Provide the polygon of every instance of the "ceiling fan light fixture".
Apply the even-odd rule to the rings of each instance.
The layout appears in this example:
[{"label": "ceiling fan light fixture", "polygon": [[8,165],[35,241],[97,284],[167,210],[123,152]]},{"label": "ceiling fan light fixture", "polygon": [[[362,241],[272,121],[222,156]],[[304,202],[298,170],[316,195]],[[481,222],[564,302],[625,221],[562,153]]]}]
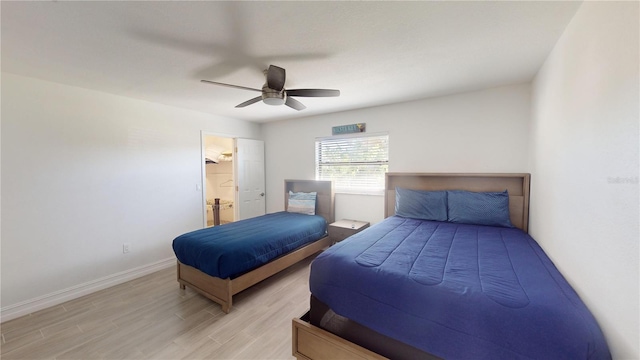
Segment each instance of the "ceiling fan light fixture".
[{"label": "ceiling fan light fixture", "polygon": [[263,92],[262,98],[264,103],[270,105],[283,105],[286,101],[284,93],[274,92]]}]

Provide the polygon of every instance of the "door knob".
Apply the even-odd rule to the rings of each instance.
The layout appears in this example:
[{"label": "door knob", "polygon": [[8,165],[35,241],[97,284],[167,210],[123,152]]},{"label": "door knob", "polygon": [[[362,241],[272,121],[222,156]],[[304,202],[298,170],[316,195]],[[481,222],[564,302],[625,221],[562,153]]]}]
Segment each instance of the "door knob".
[{"label": "door knob", "polygon": [[265,193],[264,192],[259,195],[263,197],[264,197]]}]

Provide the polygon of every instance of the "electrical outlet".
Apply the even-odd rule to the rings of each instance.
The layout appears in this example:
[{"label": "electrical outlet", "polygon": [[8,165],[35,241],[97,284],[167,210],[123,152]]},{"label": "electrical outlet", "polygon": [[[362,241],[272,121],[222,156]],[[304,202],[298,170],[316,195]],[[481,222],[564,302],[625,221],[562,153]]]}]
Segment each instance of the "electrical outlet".
[{"label": "electrical outlet", "polygon": [[130,251],[130,243],[123,243],[123,247],[122,248],[123,254],[129,253]]}]

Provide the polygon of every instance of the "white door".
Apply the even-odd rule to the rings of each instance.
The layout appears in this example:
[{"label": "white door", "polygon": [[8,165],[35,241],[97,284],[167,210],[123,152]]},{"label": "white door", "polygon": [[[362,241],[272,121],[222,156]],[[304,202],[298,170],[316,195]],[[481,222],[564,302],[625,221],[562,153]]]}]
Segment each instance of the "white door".
[{"label": "white door", "polygon": [[259,140],[242,139],[238,138],[235,143],[237,174],[237,201],[238,207],[237,220],[241,220],[262,215],[266,213],[265,192],[264,151],[264,142]]}]

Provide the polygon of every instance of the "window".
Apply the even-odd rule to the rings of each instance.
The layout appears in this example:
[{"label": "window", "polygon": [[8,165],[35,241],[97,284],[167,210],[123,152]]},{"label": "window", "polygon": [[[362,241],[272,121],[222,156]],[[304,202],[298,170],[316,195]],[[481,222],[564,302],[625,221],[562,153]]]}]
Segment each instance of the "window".
[{"label": "window", "polygon": [[374,194],[384,194],[385,174],[388,170],[388,134],[383,135],[361,136],[363,135],[331,137],[316,139],[316,180],[334,180],[334,191],[345,193]]}]

